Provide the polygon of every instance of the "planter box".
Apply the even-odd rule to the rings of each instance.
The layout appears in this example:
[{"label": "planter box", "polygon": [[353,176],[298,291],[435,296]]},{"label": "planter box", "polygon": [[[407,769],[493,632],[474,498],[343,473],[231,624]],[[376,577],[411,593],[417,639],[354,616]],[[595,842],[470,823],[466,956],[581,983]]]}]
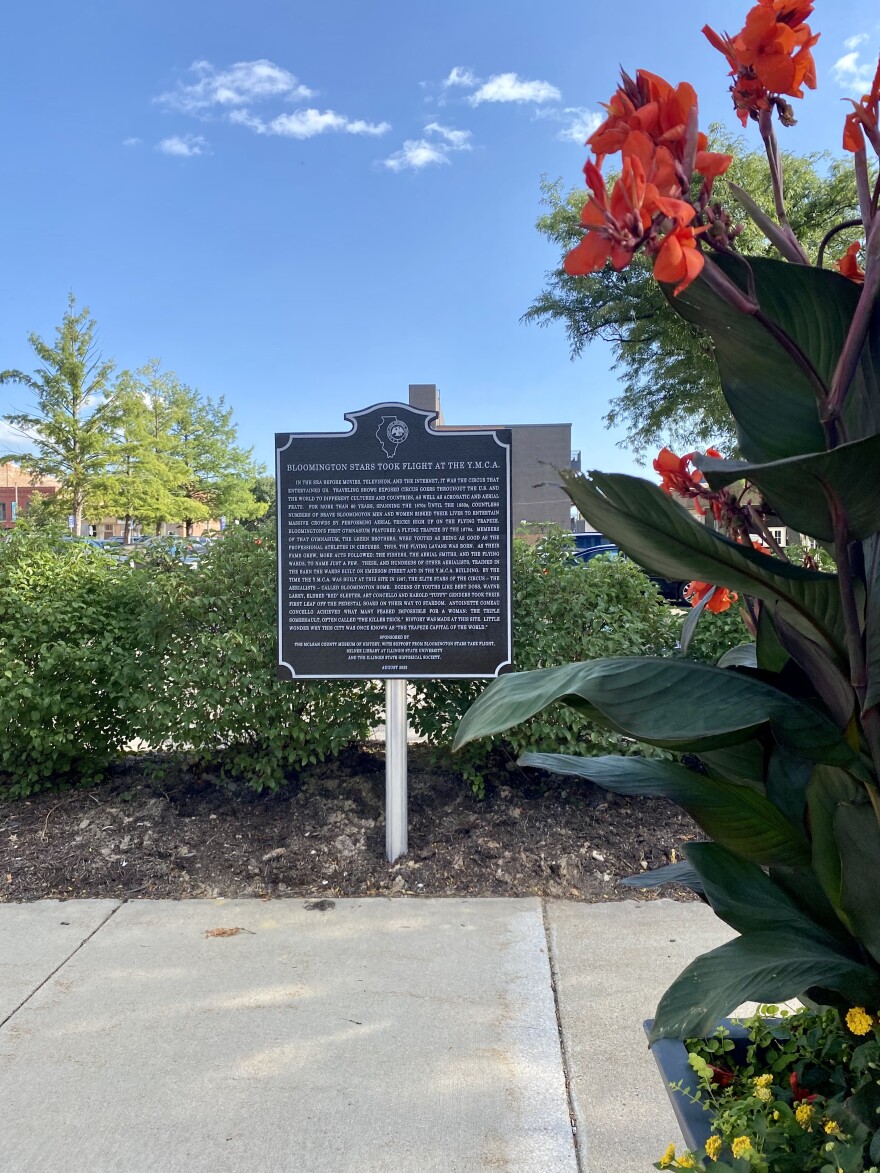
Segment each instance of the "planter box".
[{"label": "planter box", "polygon": [[[657,1064],[684,1140],[689,1150],[700,1152],[711,1134],[713,1117],[710,1111],[699,1103],[694,1103],[669,1085],[682,1081],[685,1087],[696,1088],[696,1076],[688,1061],[688,1054],[683,1042],[669,1039],[660,1039],[651,1046],[651,1052]],[[734,1051],[729,1053],[733,1059],[744,1058],[748,1036],[746,1029],[728,1019],[723,1019],[718,1023],[727,1028],[734,1043]],[[648,1020],[643,1024],[647,1036],[653,1025],[653,1020]]]}]

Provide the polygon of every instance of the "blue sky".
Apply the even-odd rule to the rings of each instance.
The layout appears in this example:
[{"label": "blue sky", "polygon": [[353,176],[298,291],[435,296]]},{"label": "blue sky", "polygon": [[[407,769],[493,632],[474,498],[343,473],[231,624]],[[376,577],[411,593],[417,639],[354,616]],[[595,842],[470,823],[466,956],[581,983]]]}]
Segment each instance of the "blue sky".
[{"label": "blue sky", "polygon": [[[426,4],[420,0],[325,0],[324,4],[233,0],[47,0],[13,6],[6,15],[3,117],[3,296],[0,317],[0,366],[34,369],[27,332],[51,336],[72,289],[98,320],[103,354],[131,368],[155,356],[188,383],[232,406],[242,441],[270,465],[274,431],[343,429],[343,412],[406,396],[408,382],[438,383],[448,423],[573,422],[573,446],[583,450],[586,466],[628,471],[635,467],[601,423],[616,384],[608,350],[599,345],[571,364],[562,328],[538,329],[518,322],[558,258],[534,230],[541,174],[580,184],[584,129],[615,88],[619,64],[693,82],[701,98],[701,126],[717,119],[737,128],[726,90],[725,63],[699,33],[703,21],[736,32],[748,3],[701,5],[669,0],[664,5],[473,0]],[[783,145],[798,151],[839,147],[846,93],[861,92],[880,43],[875,0],[819,1],[811,23],[823,35],[816,49],[820,88],[797,105],[798,126],[783,134]],[[1,387],[0,414],[28,406],[24,390]]]}]

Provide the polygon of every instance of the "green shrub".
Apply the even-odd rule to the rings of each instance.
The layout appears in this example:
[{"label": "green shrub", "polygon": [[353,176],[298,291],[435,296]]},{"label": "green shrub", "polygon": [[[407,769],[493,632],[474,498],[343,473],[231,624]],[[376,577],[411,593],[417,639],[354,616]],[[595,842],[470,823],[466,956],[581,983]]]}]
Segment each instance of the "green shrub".
[{"label": "green shrub", "polygon": [[715,665],[725,652],[738,645],[754,641],[745,625],[741,611],[737,604],[733,604],[729,610],[716,614],[704,609],[700,616],[687,650],[687,658]]},{"label": "green shrub", "polygon": [[785,548],[786,557],[794,564],[833,573],[837,571],[837,565],[831,552],[817,545],[808,546],[796,544],[792,544]]},{"label": "green shrub", "polygon": [[138,671],[138,643],[143,599],[129,573],[89,546],[62,543],[52,530],[14,529],[0,547],[0,598],[3,602],[0,629],[0,711],[3,715],[0,742],[0,795],[17,798],[53,786],[97,781],[129,741]]},{"label": "green shrub", "polygon": [[[514,668],[520,672],[599,657],[667,655],[674,652],[681,621],[663,601],[648,577],[633,562],[599,556],[584,564],[572,558],[573,539],[556,526],[535,546],[516,539],[513,544],[513,620]],[[639,745],[579,716],[574,709],[559,705],[510,731],[503,750],[514,757],[528,751],[572,753],[643,752],[656,757],[659,751]],[[411,720],[414,729],[437,747],[450,748],[459,721],[488,681],[439,680],[418,682]],[[455,766],[469,779],[476,793],[481,794],[491,751],[499,742],[488,739],[472,743],[456,755]]]},{"label": "green shrub", "polygon": [[277,617],[275,536],[265,528],[255,533],[236,526],[214,543],[195,571],[170,559],[131,572],[140,583],[147,603],[138,734],[151,747],[185,753],[192,763],[224,780],[242,781],[256,790],[281,785],[288,770],[321,760],[353,742],[364,740],[381,718],[382,691],[378,683],[353,681],[279,682],[277,678]]},{"label": "green shrub", "polygon": [[[213,545],[194,570],[162,548],[138,567],[120,566],[86,546],[62,543],[53,531],[16,529],[0,549],[0,588],[5,607],[0,642],[0,703],[8,717],[0,754],[0,787],[11,797],[51,786],[94,781],[136,739],[153,749],[183,754],[196,767],[220,780],[242,781],[255,789],[279,786],[288,771],[334,754],[349,743],[365,739],[381,718],[383,694],[380,682],[279,682],[276,677],[276,588],[274,535],[265,529],[255,533],[236,527]],[[571,538],[556,528],[537,546],[514,542],[514,665],[521,671],[598,656],[672,654],[681,622],[634,563],[597,558],[585,566],[571,559]],[[602,729],[563,707],[534,719],[510,736],[509,750],[573,750],[587,742],[596,753],[636,749],[636,744]],[[450,745],[457,723],[486,681],[419,681],[412,717],[413,727],[439,747]],[[491,747],[483,742],[455,760],[479,792]],[[588,618],[575,629],[569,620],[575,612]]]}]

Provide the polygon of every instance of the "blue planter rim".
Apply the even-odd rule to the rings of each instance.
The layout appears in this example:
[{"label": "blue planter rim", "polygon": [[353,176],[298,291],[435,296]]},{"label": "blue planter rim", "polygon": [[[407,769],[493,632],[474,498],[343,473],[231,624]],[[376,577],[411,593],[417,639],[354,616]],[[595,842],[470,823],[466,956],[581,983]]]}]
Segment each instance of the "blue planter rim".
[{"label": "blue planter rim", "polygon": [[[695,1103],[669,1085],[682,1081],[685,1087],[696,1088],[696,1076],[688,1061],[688,1053],[683,1041],[672,1039],[659,1039],[649,1046],[659,1069],[682,1135],[689,1150],[700,1152],[713,1131],[713,1117],[710,1109],[699,1102]],[[748,1039],[748,1030],[740,1023],[725,1017],[717,1024],[726,1028],[732,1039]],[[651,1019],[644,1022],[645,1034],[649,1035],[655,1020]]]}]

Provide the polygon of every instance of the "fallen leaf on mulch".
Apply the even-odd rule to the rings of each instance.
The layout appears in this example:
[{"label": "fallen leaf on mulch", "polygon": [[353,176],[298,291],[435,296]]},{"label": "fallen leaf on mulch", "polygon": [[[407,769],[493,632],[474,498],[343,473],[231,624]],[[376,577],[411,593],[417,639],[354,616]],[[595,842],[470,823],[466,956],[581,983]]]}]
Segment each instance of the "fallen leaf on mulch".
[{"label": "fallen leaf on mulch", "polygon": [[205,938],[220,937],[230,937],[235,936],[241,933],[248,933],[255,935],[252,931],[241,927],[219,927],[213,929],[205,930],[203,934]]}]

